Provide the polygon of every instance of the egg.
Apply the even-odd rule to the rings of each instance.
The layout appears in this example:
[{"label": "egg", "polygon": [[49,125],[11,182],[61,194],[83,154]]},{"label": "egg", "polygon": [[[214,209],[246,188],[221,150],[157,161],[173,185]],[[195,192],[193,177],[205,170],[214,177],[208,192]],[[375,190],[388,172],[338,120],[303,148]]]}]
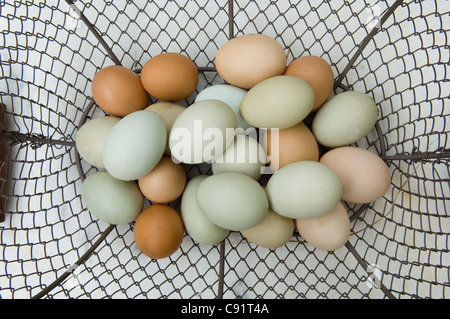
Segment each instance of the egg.
[{"label": "egg", "polygon": [[283,246],[289,242],[295,229],[294,220],[278,214],[276,212],[269,208],[267,214],[261,222],[249,229],[240,231],[241,233],[249,242],[257,244],[259,246],[270,249],[276,249]]},{"label": "egg", "polygon": [[94,75],[91,86],[92,94],[94,100],[99,107],[106,112],[114,116],[123,117],[135,111],[142,110],[147,107],[150,99],[148,94],[142,85],[139,75],[126,67],[119,65],[113,65],[102,68]]},{"label": "egg", "polygon": [[297,58],[290,62],[284,73],[286,75],[296,76],[304,80],[310,84],[315,94],[315,101],[311,111],[315,111],[327,101],[333,91],[334,83],[334,74],[329,63],[324,58],[313,55],[306,55]]},{"label": "egg", "polygon": [[118,179],[125,180],[136,180],[149,173],[158,163],[163,155],[167,141],[167,133],[165,125],[162,119],[157,113],[146,110],[140,110],[132,113],[122,118],[110,131],[105,140],[103,148],[103,162],[106,170],[113,176]]},{"label": "egg", "polygon": [[318,217],[328,213],[335,208],[341,198],[342,188],[339,178],[333,171],[326,166],[318,162],[312,161],[299,161],[287,165],[275,172],[269,179],[266,186],[266,190],[271,208],[279,214],[294,219],[305,219]]},{"label": "egg", "polygon": [[163,120],[166,127],[167,133],[167,139],[166,148],[163,155],[170,155],[170,148],[168,142],[168,137],[173,125],[176,119],[186,108],[179,104],[172,102],[159,101],[148,106],[145,110],[152,111],[160,115]]},{"label": "egg", "polygon": [[240,106],[240,113],[243,119],[251,125],[258,128],[269,129],[275,128],[282,129],[288,128],[293,126],[304,120],[311,110],[314,104],[314,92],[310,85],[305,81],[295,76],[279,75],[265,80],[257,84],[249,90],[242,100]]},{"label": "egg", "polygon": [[328,147],[336,147],[345,146],[356,142],[367,135],[374,127],[377,119],[378,113],[377,107],[373,99],[369,95],[359,92],[350,90],[337,94],[319,108],[312,121],[312,131],[319,144]]},{"label": "egg", "polygon": [[170,157],[163,156],[157,165],[146,175],[138,179],[138,184],[141,191],[144,196],[151,201],[157,203],[168,203],[173,201],[180,197],[184,190],[187,181],[186,174],[182,166],[178,163],[173,162]]},{"label": "egg", "polygon": [[219,226],[210,221],[201,210],[197,203],[196,194],[199,184],[209,176],[207,175],[198,175],[189,180],[182,195],[181,202],[181,215],[186,233],[195,241],[204,245],[212,245],[220,243],[229,235],[230,231]]},{"label": "egg", "polygon": [[291,163],[304,160],[315,161],[319,161],[319,146],[314,136],[309,128],[308,128],[303,121],[298,124],[289,128],[280,130],[267,130],[263,139],[263,143],[265,151],[270,160],[270,168],[273,172]]},{"label": "egg", "polygon": [[142,210],[144,202],[144,198],[139,189],[136,181],[123,181],[115,178],[105,171],[98,171],[87,176],[82,184],[81,197],[83,203],[93,216],[100,220],[114,225],[127,224],[135,220]]},{"label": "egg", "polygon": [[181,217],[177,211],[170,206],[162,204],[154,204],[144,209],[138,216],[135,222],[133,233],[136,246],[144,255],[153,259],[159,259],[166,258],[174,254],[180,247],[182,243],[184,235],[184,228]]},{"label": "egg", "polygon": [[210,221],[222,228],[237,231],[244,230],[252,227],[261,222],[267,213],[269,206],[267,197],[265,191],[259,183],[249,176],[233,172],[228,172],[210,176],[200,183],[197,189],[196,196],[198,204],[201,210]]},{"label": "egg", "polygon": [[260,143],[254,138],[248,135],[236,135],[232,144],[227,148],[223,154],[213,160],[211,167],[214,174],[219,174],[225,172],[237,172],[249,176],[257,181],[261,176],[267,160],[264,149]]},{"label": "egg", "polygon": [[342,185],[342,200],[353,203],[360,204],[369,203],[375,201],[385,195],[389,188],[391,183],[391,177],[389,168],[385,162],[376,154],[371,151],[357,147],[349,146],[335,148],[327,152],[320,158],[320,162],[328,167],[338,175]]},{"label": "egg", "polygon": [[316,218],[306,219],[299,219],[295,220],[295,226],[299,233],[305,240],[307,242],[316,248],[327,251],[334,251],[339,249],[345,245],[349,238],[351,229],[350,226],[350,221],[347,210],[341,201],[333,210],[327,214]]},{"label": "egg", "polygon": [[78,152],[83,160],[95,167],[100,168],[104,168],[103,159],[103,146],[106,138],[112,128],[121,118],[114,116],[102,116],[97,118],[94,118],[86,122],[80,127],[75,136],[75,144]]},{"label": "egg", "polygon": [[264,34],[258,34],[251,33],[236,36],[221,46],[218,51],[215,58],[215,66],[219,75],[229,84],[246,89],[249,89],[258,83],[273,76],[282,75],[286,67],[286,54],[281,44],[273,38]]},{"label": "egg", "polygon": [[244,121],[240,115],[239,107],[241,102],[247,91],[241,88],[232,85],[224,84],[217,84],[207,87],[199,92],[195,99],[195,103],[196,102],[209,99],[216,99],[221,101],[225,103],[232,108],[234,112],[237,119],[237,129],[240,129],[239,133],[245,133],[246,129],[252,128],[248,123]]},{"label": "egg", "polygon": [[234,139],[237,122],[236,116],[233,111],[228,105],[221,101],[211,99],[193,103],[182,112],[173,124],[169,137],[169,145],[172,158],[177,161],[188,164],[197,164],[211,161],[216,157],[220,155],[230,146]]},{"label": "egg", "polygon": [[141,71],[141,81],[144,88],[151,96],[163,101],[173,102],[183,100],[189,97],[195,90],[199,81],[199,73],[196,65],[189,57],[177,52],[164,52],[149,59],[144,65]]}]

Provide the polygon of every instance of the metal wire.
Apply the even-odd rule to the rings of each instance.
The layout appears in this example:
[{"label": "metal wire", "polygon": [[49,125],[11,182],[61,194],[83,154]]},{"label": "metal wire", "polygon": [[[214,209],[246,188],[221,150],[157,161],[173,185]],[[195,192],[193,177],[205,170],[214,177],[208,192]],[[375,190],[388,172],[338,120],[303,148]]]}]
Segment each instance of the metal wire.
[{"label": "metal wire", "polygon": [[[7,176],[2,176],[5,220],[0,224],[1,251],[0,294],[2,298],[390,298],[447,298],[449,293],[449,240],[450,226],[448,213],[449,185],[449,113],[447,108],[449,51],[445,21],[449,13],[444,1],[349,1],[343,2],[319,1],[128,1],[100,2],[47,0],[36,2],[1,2],[1,102],[5,107],[6,129],[2,127],[0,143],[7,143],[10,150]],[[138,72],[148,58],[163,51],[180,51],[195,60],[200,73],[198,92],[209,85],[223,82],[214,69],[214,55],[220,45],[237,34],[260,32],[273,36],[285,46],[290,60],[303,54],[315,54],[328,59],[336,75],[335,93],[352,88],[371,94],[379,107],[379,118],[375,130],[355,145],[376,151],[389,165],[392,175],[391,189],[381,200],[365,205],[348,205],[353,233],[345,247],[335,252],[320,251],[305,243],[297,232],[286,246],[276,250],[268,250],[247,242],[239,233],[233,232],[219,245],[208,247],[197,244],[187,234],[179,251],[166,260],[151,260],[142,255],[133,244],[133,225],[111,226],[94,219],[82,204],[79,192],[81,181],[95,169],[83,162],[75,148],[73,136],[83,123],[102,113],[91,98],[90,80],[102,66],[122,63]],[[201,174],[212,174],[209,165],[185,165],[188,178]],[[180,199],[169,204],[179,211]],[[182,102],[186,106],[193,102],[193,96]]]}]

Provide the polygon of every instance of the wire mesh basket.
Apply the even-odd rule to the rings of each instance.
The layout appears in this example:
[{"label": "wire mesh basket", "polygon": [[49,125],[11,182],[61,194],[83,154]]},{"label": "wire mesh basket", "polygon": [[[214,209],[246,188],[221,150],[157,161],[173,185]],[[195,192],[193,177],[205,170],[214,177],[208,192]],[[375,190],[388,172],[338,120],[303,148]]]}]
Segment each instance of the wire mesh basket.
[{"label": "wire mesh basket", "polygon": [[[449,5],[448,1],[316,1],[182,0],[160,1],[69,1],[57,0],[25,1],[1,0],[1,120],[2,164],[0,298],[174,298],[192,299],[233,298],[288,299],[311,298],[447,298],[450,294],[449,140],[450,126],[448,69],[450,52],[448,43]],[[379,114],[375,129],[355,145],[376,152],[389,166],[392,182],[385,196],[370,204],[348,206],[352,227],[350,239],[342,248],[331,252],[315,249],[295,233],[289,243],[279,249],[266,249],[246,241],[239,232],[233,232],[219,245],[206,246],[197,243],[186,234],[179,250],[167,259],[155,260],[142,255],[133,242],[133,224],[109,225],[93,217],[81,202],[80,187],[86,175],[96,170],[80,159],[73,138],[81,124],[103,113],[93,102],[90,84],[94,74],[106,65],[121,64],[138,72],[149,58],[162,52],[173,51],[185,54],[198,66],[200,78],[196,93],[181,103],[186,106],[192,103],[197,93],[208,86],[224,82],[215,70],[214,58],[220,46],[233,37],[247,33],[265,33],[280,42],[288,54],[288,61],[305,54],[319,55],[331,64],[335,77],[335,93],[351,89],[370,94],[377,103]],[[185,166],[188,179],[200,174],[212,174],[209,164]],[[179,211],[180,199],[169,204]]]}]

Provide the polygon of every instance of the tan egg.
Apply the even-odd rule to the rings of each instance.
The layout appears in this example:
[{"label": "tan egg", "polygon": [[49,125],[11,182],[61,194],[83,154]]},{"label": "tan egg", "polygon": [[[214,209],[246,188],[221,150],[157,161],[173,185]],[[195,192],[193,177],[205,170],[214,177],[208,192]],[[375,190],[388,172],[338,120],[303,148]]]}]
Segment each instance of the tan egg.
[{"label": "tan egg", "polygon": [[160,101],[152,104],[145,109],[152,111],[160,115],[164,122],[166,127],[167,133],[167,141],[166,148],[164,154],[168,156],[171,155],[168,140],[169,135],[173,125],[176,119],[186,108],[183,106],[173,102]]},{"label": "tan egg", "polygon": [[178,250],[181,245],[184,235],[184,228],[182,220],[179,213],[173,208],[167,205],[159,204],[154,204],[144,209],[138,216],[135,222],[134,229],[134,238],[137,248],[145,255],[154,259],[159,259],[169,257]]},{"label": "tan egg", "polygon": [[248,241],[256,244],[259,246],[270,249],[276,249],[288,243],[292,236],[295,229],[294,220],[290,218],[282,216],[278,214],[269,208],[267,214],[263,220],[255,226],[249,229],[240,231],[241,233]]},{"label": "tan egg", "polygon": [[236,37],[226,42],[218,51],[215,58],[215,66],[220,76],[227,82],[232,85],[245,89],[249,89],[261,81],[277,75],[282,75],[286,67],[286,54],[281,44],[272,37],[262,34],[244,34]]},{"label": "tan egg", "polygon": [[157,203],[169,203],[180,197],[184,190],[187,181],[186,174],[181,164],[173,162],[170,157],[163,156],[157,165],[146,175],[138,179],[138,184],[141,191],[144,196],[151,201]]},{"label": "tan egg", "polygon": [[267,130],[263,140],[263,144],[267,154],[270,158],[270,169],[274,172],[283,167],[291,163],[304,160],[319,161],[319,148],[314,136],[308,127],[302,121],[300,123],[290,128],[279,130]]},{"label": "tan egg", "polygon": [[329,213],[316,218],[308,219],[296,219],[295,222],[296,227],[300,235],[310,244],[319,249],[329,251],[333,251],[343,247],[348,240],[350,235],[350,220],[346,209],[342,202],[339,202],[335,209]]},{"label": "tan egg", "polygon": [[199,79],[199,75],[196,64],[189,58],[181,53],[171,52],[166,52],[155,56],[148,60],[144,65],[141,71],[141,81],[144,88],[151,96],[164,101],[173,102],[182,100],[188,98],[196,89]]},{"label": "tan egg", "polygon": [[139,75],[124,66],[116,65],[104,67],[94,75],[91,86],[93,98],[99,107],[106,112],[114,116],[123,117],[133,112],[144,109],[149,103],[149,96],[142,86]]},{"label": "tan egg", "polygon": [[309,83],[313,89],[315,94],[315,101],[312,110],[313,111],[317,110],[329,98],[334,86],[334,75],[330,65],[326,60],[318,56],[310,55],[306,55],[295,59],[288,65],[284,73],[286,75],[291,75],[299,77]]},{"label": "tan egg", "polygon": [[328,167],[338,175],[342,185],[342,200],[348,202],[360,204],[369,203],[381,198],[389,189],[391,182],[391,177],[389,168],[383,160],[376,154],[368,150],[362,148],[350,146],[336,148],[329,151],[320,158],[320,162]]}]

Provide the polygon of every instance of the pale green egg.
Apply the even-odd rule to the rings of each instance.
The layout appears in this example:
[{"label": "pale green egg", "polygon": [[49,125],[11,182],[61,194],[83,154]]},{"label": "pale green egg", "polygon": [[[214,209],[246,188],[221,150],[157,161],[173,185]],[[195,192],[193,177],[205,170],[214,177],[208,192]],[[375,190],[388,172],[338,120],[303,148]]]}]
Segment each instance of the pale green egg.
[{"label": "pale green egg", "polygon": [[244,131],[252,127],[245,121],[241,117],[239,109],[240,104],[247,92],[247,90],[232,85],[226,84],[217,84],[205,88],[196,96],[195,101],[196,102],[208,99],[216,99],[221,101],[225,103],[232,108],[236,116],[237,120],[237,128]]},{"label": "pale green egg", "polygon": [[181,215],[185,228],[186,233],[195,241],[201,244],[208,245],[218,244],[229,235],[229,230],[220,227],[210,221],[204,214],[198,205],[196,197],[196,194],[198,186],[202,181],[208,177],[207,175],[198,175],[191,179],[190,179],[185,189],[181,199]]},{"label": "pale green egg", "polygon": [[178,116],[173,125],[169,137],[169,145],[172,159],[178,162],[189,164],[197,164],[211,161],[216,157],[222,154],[225,150],[233,141],[235,135],[237,120],[233,111],[228,105],[221,101],[212,99],[196,102],[189,106]]},{"label": "pale green egg", "polygon": [[279,214],[294,219],[305,219],[319,217],[332,211],[341,199],[342,191],[342,186],[339,178],[333,171],[323,164],[313,161],[299,161],[286,165],[280,169],[271,176],[266,186],[266,190],[271,208]]},{"label": "pale green egg", "polygon": [[352,91],[346,91],[336,95],[324,104],[318,111],[314,117],[312,124],[312,131],[318,143],[328,147],[336,147],[348,145],[356,142],[367,135],[374,127],[377,119],[377,107],[373,99],[368,95],[360,92]]},{"label": "pale green egg", "polygon": [[315,99],[315,95],[311,86],[305,81],[295,76],[282,75],[272,77],[260,82],[250,89],[241,102],[240,107],[240,113],[243,119],[251,125],[258,128],[269,129],[275,128],[282,129],[291,127],[301,122],[311,112]]},{"label": "pale green egg", "polygon": [[115,225],[126,224],[135,220],[143,208],[144,198],[135,181],[125,181],[119,180],[113,177],[106,171],[98,171],[87,176],[82,185],[81,197],[83,203],[92,214],[94,216],[100,220]]},{"label": "pale green egg", "polygon": [[196,195],[198,204],[201,210],[210,221],[219,226],[226,229],[238,231],[248,229],[259,223],[266,216],[269,206],[267,197],[265,191],[259,183],[252,178],[243,174],[232,172],[228,172],[210,176],[201,182],[198,187]]},{"label": "pale green egg", "polygon": [[113,176],[118,179],[125,180],[136,180],[149,173],[158,163],[162,157],[166,148],[167,136],[167,132],[165,124],[161,117],[156,112],[145,110],[140,110],[132,113],[124,117],[112,128],[105,141],[103,151],[103,160],[106,170]]}]

